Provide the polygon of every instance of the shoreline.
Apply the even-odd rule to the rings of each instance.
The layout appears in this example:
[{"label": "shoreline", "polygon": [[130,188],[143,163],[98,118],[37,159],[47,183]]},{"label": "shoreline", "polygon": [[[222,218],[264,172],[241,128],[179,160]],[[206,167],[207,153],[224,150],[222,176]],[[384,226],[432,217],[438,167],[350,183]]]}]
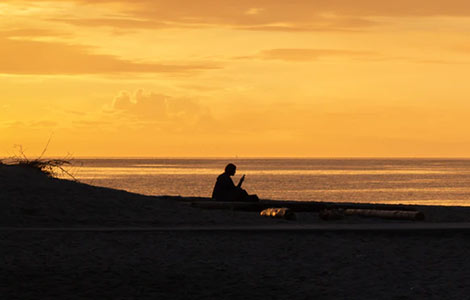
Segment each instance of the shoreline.
[{"label": "shoreline", "polygon": [[[388,220],[375,218],[364,218],[349,216],[341,220],[322,221],[318,216],[318,211],[324,208],[355,208],[393,210],[419,210],[426,216],[423,222],[470,222],[470,207],[462,206],[411,205],[395,204],[323,202],[261,200],[252,211],[239,211],[230,206],[225,209],[202,209],[197,207],[199,203],[208,202],[210,198],[200,197],[160,196],[148,196],[115,189],[95,186],[63,179],[52,178],[34,169],[9,165],[0,165],[0,227],[14,226],[26,227],[37,226],[95,226],[100,225],[105,227],[126,225],[133,226],[201,226],[254,225],[298,224],[302,225],[332,223],[344,224],[351,223],[376,223],[407,222],[411,221]],[[298,216],[296,221],[289,221],[258,216],[260,209],[281,206],[292,207]],[[234,203],[239,206],[244,204]]]}]

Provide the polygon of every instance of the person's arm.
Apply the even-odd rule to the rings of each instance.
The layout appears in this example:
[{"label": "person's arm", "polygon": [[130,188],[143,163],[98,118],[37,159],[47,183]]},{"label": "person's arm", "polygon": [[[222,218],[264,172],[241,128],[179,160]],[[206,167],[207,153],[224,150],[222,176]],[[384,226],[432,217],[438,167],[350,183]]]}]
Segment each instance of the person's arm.
[{"label": "person's arm", "polygon": [[238,187],[240,188],[241,187],[243,182],[245,178],[245,175],[243,175],[240,179],[240,180],[237,186]]}]

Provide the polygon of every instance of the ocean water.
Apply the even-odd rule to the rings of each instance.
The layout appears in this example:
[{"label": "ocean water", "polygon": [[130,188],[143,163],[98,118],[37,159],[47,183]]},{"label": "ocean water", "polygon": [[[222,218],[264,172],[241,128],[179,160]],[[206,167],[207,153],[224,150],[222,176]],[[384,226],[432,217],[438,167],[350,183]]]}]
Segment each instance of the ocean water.
[{"label": "ocean water", "polygon": [[256,193],[262,199],[307,201],[358,202],[365,203],[390,203],[470,206],[470,160],[444,159],[79,159],[74,161],[70,171],[80,181],[94,185],[115,188],[150,195],[173,195],[210,197],[216,179],[228,162],[237,164],[237,172],[233,181],[237,183],[242,174],[247,174],[243,187],[250,193]]}]

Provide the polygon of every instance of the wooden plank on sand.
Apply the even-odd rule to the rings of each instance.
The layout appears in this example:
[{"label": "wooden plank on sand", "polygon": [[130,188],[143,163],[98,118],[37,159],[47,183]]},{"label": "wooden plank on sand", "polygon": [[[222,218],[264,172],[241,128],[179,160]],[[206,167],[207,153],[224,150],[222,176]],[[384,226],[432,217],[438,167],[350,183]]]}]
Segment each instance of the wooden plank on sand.
[{"label": "wooden plank on sand", "polygon": [[303,201],[291,201],[269,200],[261,200],[258,202],[225,202],[210,200],[204,200],[204,198],[197,198],[190,202],[190,206],[206,209],[224,209],[231,210],[254,211],[261,211],[268,208],[273,208],[286,207],[295,212],[318,212],[327,209],[360,209],[365,210],[370,209],[388,211],[414,211],[413,207],[402,206],[402,205],[358,203],[333,203],[325,202]]},{"label": "wooden plank on sand", "polygon": [[196,202],[192,202],[190,206],[199,208],[208,209],[223,209],[230,210],[251,211],[259,211],[263,209],[263,205],[261,203],[257,202],[228,202],[208,201],[200,201]]},{"label": "wooden plank on sand", "polygon": [[385,210],[363,209],[346,209],[344,212],[345,215],[355,215],[367,217],[377,217],[391,219],[415,220],[424,220],[424,213],[417,211],[412,211],[390,210]]}]

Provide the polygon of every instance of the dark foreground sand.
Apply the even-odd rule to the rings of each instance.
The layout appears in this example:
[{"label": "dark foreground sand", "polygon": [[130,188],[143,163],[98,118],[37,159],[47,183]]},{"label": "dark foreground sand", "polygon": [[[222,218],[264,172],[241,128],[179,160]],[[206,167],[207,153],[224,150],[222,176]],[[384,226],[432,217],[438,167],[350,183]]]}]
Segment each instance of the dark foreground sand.
[{"label": "dark foreground sand", "polygon": [[433,234],[355,233],[239,233],[209,232],[196,234],[185,232],[145,233],[54,233],[24,232],[20,233],[0,233],[1,248],[0,253],[0,293],[3,299],[468,299],[470,294],[470,238],[463,234],[437,235]]},{"label": "dark foreground sand", "polygon": [[[297,221],[278,220],[259,217],[257,213],[219,210],[203,210],[190,207],[186,204],[161,197],[150,197],[49,178],[32,170],[0,165],[0,228],[0,270],[0,299],[451,299],[470,299],[470,235],[462,231],[341,232],[227,231],[201,232],[169,231],[161,232],[75,232],[7,231],[4,227],[75,227],[155,227],[176,228],[196,226],[288,226],[300,224],[325,224],[316,213],[300,213]],[[426,222],[469,222],[469,208],[416,207],[426,213]],[[375,219],[347,218],[343,220],[327,223],[383,223],[404,222]]]}]

